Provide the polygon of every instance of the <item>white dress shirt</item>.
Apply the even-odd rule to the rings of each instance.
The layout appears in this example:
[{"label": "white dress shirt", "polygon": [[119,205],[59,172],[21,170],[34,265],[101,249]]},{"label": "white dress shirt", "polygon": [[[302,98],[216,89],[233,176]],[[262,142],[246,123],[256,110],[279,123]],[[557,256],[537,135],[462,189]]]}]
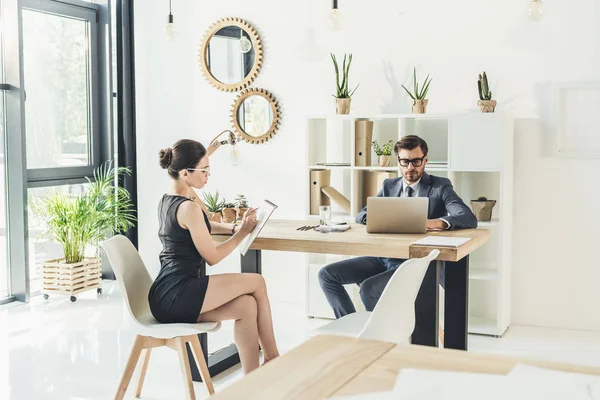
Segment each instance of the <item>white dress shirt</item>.
[{"label": "white dress shirt", "polygon": [[[406,191],[406,187],[411,187],[414,191],[413,197],[418,197],[419,195],[419,190],[420,182],[420,178],[418,181],[412,184],[408,184],[407,182],[403,180],[402,191],[401,189],[400,197],[408,197]],[[447,220],[443,218],[438,218],[441,220],[445,222],[447,226],[446,230],[447,229],[449,229],[451,225],[450,224]]]}]

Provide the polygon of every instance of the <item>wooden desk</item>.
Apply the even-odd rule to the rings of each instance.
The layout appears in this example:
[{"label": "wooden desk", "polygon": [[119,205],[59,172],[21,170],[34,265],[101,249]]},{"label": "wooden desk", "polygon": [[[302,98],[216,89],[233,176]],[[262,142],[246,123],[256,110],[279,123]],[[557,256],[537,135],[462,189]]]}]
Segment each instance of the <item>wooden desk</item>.
[{"label": "wooden desk", "polygon": [[573,365],[452,350],[412,345],[396,345],[391,343],[337,336],[320,335],[312,338],[303,344],[260,368],[214,396],[214,400],[241,399],[299,400],[304,399],[315,400],[338,396],[392,390],[398,374],[402,368],[412,368],[497,374],[507,374],[517,363],[570,372],[600,375],[600,368]]},{"label": "wooden desk", "polygon": [[[406,259],[426,256],[434,247],[414,246],[410,243],[427,236],[436,235],[473,238],[469,242],[457,248],[439,248],[440,254],[434,263],[428,269],[415,303],[416,324],[411,343],[432,346],[438,346],[439,318],[439,277],[441,268],[445,265],[445,312],[444,317],[445,347],[466,350],[467,346],[468,318],[468,264],[469,254],[487,242],[489,235],[488,230],[478,229],[429,232],[425,234],[367,234],[365,225],[353,224],[347,232],[333,232],[325,234],[312,230],[308,231],[297,231],[298,227],[315,224],[315,220],[270,220],[263,228],[245,256],[241,257],[241,271],[248,273],[261,273],[261,250],[286,251],[298,252],[400,258]],[[236,347],[232,344],[208,357],[208,365],[212,376],[240,362]],[[228,239],[229,235],[212,235],[214,242],[222,242]],[[191,363],[194,381],[201,379],[193,363]],[[203,349],[207,348],[207,335],[202,334],[200,339]]]}]

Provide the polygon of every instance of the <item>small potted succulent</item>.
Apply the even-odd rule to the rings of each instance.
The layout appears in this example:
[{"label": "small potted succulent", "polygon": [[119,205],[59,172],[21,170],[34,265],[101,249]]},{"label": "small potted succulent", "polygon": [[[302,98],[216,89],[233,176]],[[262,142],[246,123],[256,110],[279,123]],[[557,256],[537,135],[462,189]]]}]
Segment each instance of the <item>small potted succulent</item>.
[{"label": "small potted succulent", "polygon": [[387,167],[391,166],[391,162],[392,158],[391,154],[394,146],[394,141],[390,140],[381,147],[376,140],[372,142],[373,149],[378,157],[378,165],[381,167]]},{"label": "small potted succulent", "polygon": [[341,73],[342,75],[342,79],[340,83],[340,71],[337,60],[334,54],[330,54],[334,65],[336,80],[336,114],[349,114],[350,110],[351,97],[357,89],[358,85],[351,91],[349,89],[349,71],[352,60],[352,53],[347,57],[346,53],[344,56]]},{"label": "small potted succulent", "polygon": [[479,74],[478,82],[478,86],[479,98],[478,105],[483,113],[493,113],[495,110],[497,104],[497,100],[492,100],[492,93],[490,90],[486,73],[484,71],[483,74]]},{"label": "small potted succulent", "polygon": [[489,200],[485,197],[480,197],[476,200],[471,200],[470,203],[477,220],[483,222],[487,222],[491,221],[492,212],[494,205],[495,207],[496,201],[494,200]]},{"label": "small potted succulent", "polygon": [[203,192],[204,203],[209,213],[208,217],[210,221],[217,222],[221,222],[223,216],[222,212],[225,204],[224,200],[220,198],[218,190],[214,194],[207,192]]},{"label": "small potted succulent", "polygon": [[413,92],[409,91],[403,84],[402,86],[411,98],[413,101],[412,112],[416,114],[422,114],[426,113],[428,101],[426,97],[432,80],[428,74],[425,80],[420,87],[417,80],[416,67],[414,67],[413,78]]},{"label": "small potted succulent", "polygon": [[240,220],[242,219],[244,215],[248,208],[248,202],[244,194],[238,194],[235,201],[235,205],[237,209],[237,219]]},{"label": "small potted succulent", "polygon": [[227,202],[223,204],[223,211],[222,209],[223,217],[222,222],[227,223],[232,223],[236,220],[237,212],[235,203]]}]

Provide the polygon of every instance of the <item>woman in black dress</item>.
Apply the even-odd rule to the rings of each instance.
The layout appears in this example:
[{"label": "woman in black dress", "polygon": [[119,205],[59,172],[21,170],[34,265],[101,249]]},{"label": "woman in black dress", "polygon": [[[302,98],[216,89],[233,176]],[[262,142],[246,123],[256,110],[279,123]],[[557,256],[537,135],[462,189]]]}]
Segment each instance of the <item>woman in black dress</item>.
[{"label": "woman in black dress", "polygon": [[[235,320],[234,339],[239,351],[243,369],[246,374],[259,366],[259,342],[266,362],[279,355],[274,336],[271,311],[264,278],[260,274],[238,273],[206,275],[206,263],[212,266],[227,257],[257,225],[256,210],[250,209],[245,213],[241,226],[212,222],[208,218],[200,204],[196,202],[193,188],[200,189],[206,185],[210,172],[208,152],[202,144],[193,140],[180,140],[171,147],[160,151],[160,166],[167,170],[172,180],[171,190],[161,198],[159,205],[159,234],[163,247],[160,257],[161,269],[149,292],[149,302],[152,313],[157,320],[164,323],[195,322]],[[229,240],[215,246],[210,233],[233,235]],[[212,143],[210,148],[213,152],[219,144]]]}]

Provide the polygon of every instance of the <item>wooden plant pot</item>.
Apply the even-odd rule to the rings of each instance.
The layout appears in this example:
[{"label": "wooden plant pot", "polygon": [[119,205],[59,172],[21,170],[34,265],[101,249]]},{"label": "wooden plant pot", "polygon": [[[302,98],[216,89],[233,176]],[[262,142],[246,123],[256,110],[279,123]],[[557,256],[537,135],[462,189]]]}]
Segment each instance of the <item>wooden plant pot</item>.
[{"label": "wooden plant pot", "polygon": [[479,106],[482,113],[493,113],[495,110],[497,104],[497,100],[479,100],[478,102],[478,106]]},{"label": "wooden plant pot", "polygon": [[223,217],[223,213],[221,212],[213,213],[215,212],[209,212],[209,220],[215,222],[221,222],[221,221]]},{"label": "wooden plant pot", "polygon": [[96,289],[98,294],[102,292],[101,285],[102,280],[101,259],[94,257],[89,257],[80,262],[70,264],[66,263],[64,258],[54,259],[46,261],[42,267],[42,291],[46,300],[51,294],[69,295],[72,302],[76,301],[76,295],[86,291]]},{"label": "wooden plant pot", "polygon": [[423,100],[413,100],[412,111],[413,113],[418,114],[425,114],[427,109],[428,101],[427,99]]},{"label": "wooden plant pot", "polygon": [[236,217],[237,213],[235,208],[224,208],[222,212],[223,215],[222,222],[227,223],[233,223],[236,219]]},{"label": "wooden plant pot", "polygon": [[351,98],[336,98],[336,114],[349,114],[350,110],[351,100]]},{"label": "wooden plant pot", "polygon": [[387,167],[391,166],[392,156],[390,155],[382,155],[378,156],[378,166],[383,167]]},{"label": "wooden plant pot", "polygon": [[495,207],[496,202],[495,200],[479,201],[475,200],[471,200],[471,206],[476,217],[478,221],[483,222],[487,222],[491,221],[492,212],[494,205]]}]

